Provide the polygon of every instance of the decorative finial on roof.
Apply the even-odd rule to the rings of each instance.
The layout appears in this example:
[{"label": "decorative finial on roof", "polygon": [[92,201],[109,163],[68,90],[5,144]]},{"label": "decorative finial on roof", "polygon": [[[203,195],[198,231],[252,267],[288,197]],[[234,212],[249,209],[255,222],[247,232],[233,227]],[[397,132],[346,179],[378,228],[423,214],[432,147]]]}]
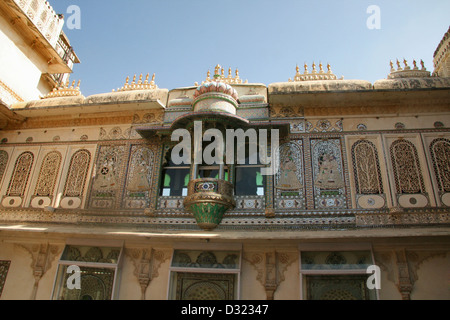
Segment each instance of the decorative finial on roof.
[{"label": "decorative finial on roof", "polygon": [[218,65],[216,65],[215,70],[214,78],[218,78],[220,77],[220,73],[221,67],[218,63]]},{"label": "decorative finial on roof", "polygon": [[[248,83],[247,79],[245,82],[239,77],[239,71],[237,68],[235,72],[235,77],[232,76],[232,71],[231,66],[228,70],[228,75],[229,76],[225,77],[225,69],[223,68],[218,64],[215,68],[215,73],[213,78],[211,79],[210,75],[210,71],[208,71],[206,80],[202,82],[202,84],[212,82],[221,82],[229,84],[237,84]],[[194,85],[197,85],[197,81],[196,84]]]},{"label": "decorative finial on roof", "polygon": [[404,57],[403,61],[405,68],[405,70],[410,70],[410,68],[408,64],[408,63]]},{"label": "decorative finial on roof", "polygon": [[426,71],[426,68],[425,68],[423,60],[421,58],[421,63],[420,61],[422,69],[420,69]]},{"label": "decorative finial on roof", "polygon": [[[153,74],[152,79],[149,83],[149,72],[146,76],[144,83],[142,80],[144,75],[140,74],[138,82],[136,84],[136,75],[134,75],[133,80],[131,84],[129,84],[130,77],[128,76],[127,75],[126,81],[123,87],[117,90],[117,92],[129,91],[138,90],[147,90],[158,89],[158,87],[155,83],[155,74]],[[112,91],[115,92],[115,90]]]},{"label": "decorative finial on roof", "polygon": [[397,66],[397,70],[395,70],[392,61],[390,63],[391,68],[390,70],[390,74],[388,75],[388,79],[405,78],[416,78],[429,77],[431,76],[430,72],[428,72],[424,66],[423,60],[420,60],[420,62],[422,67],[420,70],[417,64],[416,60],[413,60],[413,68],[411,68],[408,64],[407,60],[404,57],[403,60],[404,68],[401,67],[398,58],[396,61]]},{"label": "decorative finial on roof", "polygon": [[[310,74],[309,72],[307,63],[304,63],[304,72],[305,73],[301,74],[298,65],[296,67],[296,73],[293,81],[291,78],[287,81],[289,82],[310,81],[319,80],[337,80],[337,76],[332,73],[330,64],[328,62],[327,67],[327,72],[324,71],[322,62],[319,65],[320,70],[317,73],[315,61],[314,63],[313,61],[312,68],[313,68]],[[341,80],[343,79],[342,77]]]},{"label": "decorative finial on roof", "polygon": [[44,97],[41,99],[45,99],[58,97],[79,96],[81,96],[80,87],[81,81],[80,79],[75,87],[75,81],[72,81],[72,83],[70,87],[69,84],[70,82],[68,78],[66,82],[67,83],[62,83],[58,86],[56,87],[49,93]]}]

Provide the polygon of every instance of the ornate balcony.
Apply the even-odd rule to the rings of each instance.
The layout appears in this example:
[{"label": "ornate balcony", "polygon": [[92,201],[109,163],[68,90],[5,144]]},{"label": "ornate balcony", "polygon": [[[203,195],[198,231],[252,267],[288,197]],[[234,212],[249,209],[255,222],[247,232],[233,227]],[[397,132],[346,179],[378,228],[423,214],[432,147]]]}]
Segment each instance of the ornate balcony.
[{"label": "ornate balcony", "polygon": [[205,230],[212,230],[220,224],[226,211],[235,207],[235,202],[233,196],[233,185],[229,182],[224,180],[211,178],[203,178],[199,179],[190,180],[188,187],[188,195],[184,201],[184,207],[193,213],[199,227]]}]

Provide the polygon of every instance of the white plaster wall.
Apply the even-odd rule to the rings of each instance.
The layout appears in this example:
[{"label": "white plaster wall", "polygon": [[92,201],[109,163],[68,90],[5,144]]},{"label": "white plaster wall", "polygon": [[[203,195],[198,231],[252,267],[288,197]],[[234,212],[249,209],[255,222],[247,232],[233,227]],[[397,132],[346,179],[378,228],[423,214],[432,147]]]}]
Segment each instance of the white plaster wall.
[{"label": "white plaster wall", "polygon": [[30,45],[23,40],[21,36],[16,33],[11,27],[9,23],[0,15],[0,79],[21,97],[26,101],[31,100],[38,100],[40,96],[45,95],[47,89],[44,85],[40,84],[41,74],[47,72],[47,67],[46,62],[35,53]]},{"label": "white plaster wall", "polygon": [[31,257],[24,249],[11,243],[0,243],[0,260],[9,260],[11,262],[3,290],[0,300],[30,300],[35,280],[34,279],[31,266],[32,262]]},{"label": "white plaster wall", "polygon": [[258,273],[256,269],[247,261],[243,258],[241,270],[240,287],[241,292],[240,297],[241,300],[266,300],[267,298],[265,290],[263,286],[257,279]]},{"label": "white plaster wall", "polygon": [[288,267],[284,273],[285,281],[281,282],[277,290],[274,295],[274,300],[300,300],[300,289],[299,285],[300,281],[299,276],[299,267],[298,263],[299,261],[298,259]]},{"label": "white plaster wall", "polygon": [[446,256],[438,255],[427,260],[420,264],[416,274],[418,278],[414,285],[411,295],[412,300],[450,300],[450,254],[447,252]]}]

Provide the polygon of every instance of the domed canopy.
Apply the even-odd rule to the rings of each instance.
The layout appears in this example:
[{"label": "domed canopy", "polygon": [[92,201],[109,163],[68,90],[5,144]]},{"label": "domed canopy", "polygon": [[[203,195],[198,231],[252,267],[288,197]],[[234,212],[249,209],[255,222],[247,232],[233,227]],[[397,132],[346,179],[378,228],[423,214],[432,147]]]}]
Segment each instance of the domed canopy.
[{"label": "domed canopy", "polygon": [[238,100],[238,94],[236,90],[231,86],[228,84],[221,82],[216,82],[212,81],[214,82],[207,82],[199,86],[194,93],[194,100],[196,99],[200,96],[206,93],[213,93],[215,92],[225,94],[231,96],[233,99]]}]

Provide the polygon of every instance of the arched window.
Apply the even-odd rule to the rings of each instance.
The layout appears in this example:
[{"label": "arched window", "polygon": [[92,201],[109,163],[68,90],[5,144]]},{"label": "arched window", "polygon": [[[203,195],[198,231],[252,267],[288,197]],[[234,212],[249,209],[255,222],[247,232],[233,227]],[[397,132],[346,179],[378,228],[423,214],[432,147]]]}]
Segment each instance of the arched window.
[{"label": "arched window", "polygon": [[404,139],[400,139],[392,143],[390,149],[390,153],[395,181],[396,191],[399,194],[413,194],[425,192],[425,189],[419,161],[417,151],[414,145],[410,142]]},{"label": "arched window", "polygon": [[7,196],[14,196],[21,197],[24,195],[26,187],[33,163],[34,159],[34,155],[30,152],[23,152],[17,159],[15,165],[14,170],[11,177],[7,192]]},{"label": "arched window", "polygon": [[35,192],[34,194],[37,196],[51,196],[53,193],[61,162],[62,157],[60,153],[55,151],[56,152],[51,152],[47,154],[43,160],[37,182]]},{"label": "arched window", "polygon": [[383,194],[383,189],[380,171],[379,162],[376,146],[371,141],[361,140],[355,143],[352,147],[352,156],[356,190],[356,194]]},{"label": "arched window", "polygon": [[88,172],[91,155],[89,151],[82,149],[73,154],[71,159],[69,168],[66,179],[64,190],[64,196],[69,197],[80,197],[83,193],[84,188]]},{"label": "arched window", "polygon": [[442,138],[433,140],[430,146],[430,151],[432,159],[435,174],[438,186],[440,192],[450,192],[450,140]]}]

